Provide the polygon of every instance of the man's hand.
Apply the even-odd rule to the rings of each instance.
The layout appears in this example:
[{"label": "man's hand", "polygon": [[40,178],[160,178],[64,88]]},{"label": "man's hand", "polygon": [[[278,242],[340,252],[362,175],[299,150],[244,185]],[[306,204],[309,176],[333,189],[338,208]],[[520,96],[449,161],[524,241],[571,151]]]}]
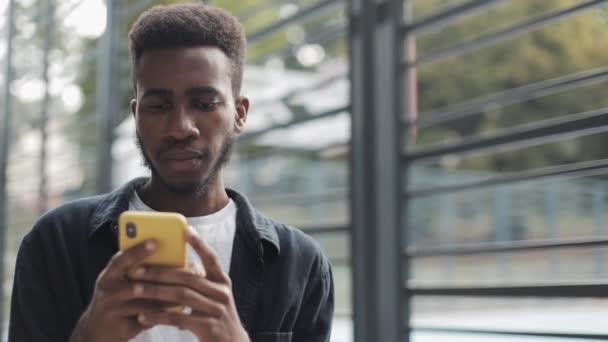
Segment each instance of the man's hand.
[{"label": "man's hand", "polygon": [[240,341],[250,341],[248,336],[240,321],[233,298],[230,278],[223,271],[217,256],[210,246],[205,243],[191,228],[186,236],[188,241],[203,262],[204,270],[201,274],[190,270],[148,266],[142,267],[131,273],[132,279],[144,283],[143,288],[136,294],[138,298],[188,306],[193,309],[190,314],[166,311],[146,312],[142,311],[138,317],[139,323],[149,327],[160,324],[175,326],[182,329],[188,330],[195,334],[201,342]]},{"label": "man's hand", "polygon": [[146,241],[123,252],[116,253],[107,266],[100,274],[96,283],[91,303],[79,321],[70,340],[71,342],[122,341],[127,341],[149,327],[140,324],[137,319],[138,315],[147,313],[163,311],[165,307],[158,303],[135,298],[141,290],[141,286],[128,280],[126,275],[147,256],[152,254],[157,247],[155,241]]}]

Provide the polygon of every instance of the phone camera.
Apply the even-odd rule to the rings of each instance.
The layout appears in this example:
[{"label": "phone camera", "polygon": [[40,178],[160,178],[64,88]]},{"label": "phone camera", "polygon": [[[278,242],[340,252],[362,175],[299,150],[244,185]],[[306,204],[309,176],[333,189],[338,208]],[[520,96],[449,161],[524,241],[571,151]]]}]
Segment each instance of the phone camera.
[{"label": "phone camera", "polygon": [[130,223],[130,222],[126,224],[126,233],[129,238],[134,238],[136,235],[137,234],[136,230],[136,226],[134,223]]}]

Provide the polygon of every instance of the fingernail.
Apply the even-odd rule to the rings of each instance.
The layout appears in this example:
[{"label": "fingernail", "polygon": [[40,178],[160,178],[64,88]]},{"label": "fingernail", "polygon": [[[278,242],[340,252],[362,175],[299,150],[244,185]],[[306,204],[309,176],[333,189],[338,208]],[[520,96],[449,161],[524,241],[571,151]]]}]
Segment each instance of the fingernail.
[{"label": "fingernail", "polygon": [[155,241],[147,241],[145,246],[146,250],[151,251],[152,251],[156,248],[156,244],[157,245]]},{"label": "fingernail", "polygon": [[133,273],[133,276],[137,277],[141,277],[145,273],[145,269],[142,267],[137,268]]},{"label": "fingernail", "polygon": [[141,295],[143,293],[144,289],[143,290],[143,285],[139,284],[135,284],[133,288],[133,291],[135,295]]},{"label": "fingernail", "polygon": [[144,314],[139,314],[138,317],[138,321],[143,324],[145,324],[147,321],[147,319]]}]

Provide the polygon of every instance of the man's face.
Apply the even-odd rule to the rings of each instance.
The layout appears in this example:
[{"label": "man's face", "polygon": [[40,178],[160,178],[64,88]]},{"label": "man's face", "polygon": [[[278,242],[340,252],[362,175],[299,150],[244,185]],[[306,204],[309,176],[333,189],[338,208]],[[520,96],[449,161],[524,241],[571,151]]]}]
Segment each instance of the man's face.
[{"label": "man's face", "polygon": [[207,186],[212,183],[223,165],[229,158],[232,144],[244,125],[248,108],[248,100],[243,97],[235,98],[232,92],[231,81],[231,62],[222,51],[215,47],[189,47],[146,50],[140,58],[136,71],[137,99],[132,100],[131,107],[136,120],[137,140],[147,165],[151,169],[153,178],[163,183],[170,191],[189,194],[204,192]]}]

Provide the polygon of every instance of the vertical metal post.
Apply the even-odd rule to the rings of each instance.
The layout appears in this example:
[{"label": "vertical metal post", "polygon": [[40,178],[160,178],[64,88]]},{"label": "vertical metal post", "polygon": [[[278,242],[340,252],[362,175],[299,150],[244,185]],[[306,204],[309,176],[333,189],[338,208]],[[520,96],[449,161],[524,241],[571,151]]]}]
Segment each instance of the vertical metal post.
[{"label": "vertical metal post", "polygon": [[4,270],[6,238],[8,226],[8,201],[7,178],[8,160],[9,154],[10,136],[12,121],[12,97],[10,88],[14,76],[13,63],[13,37],[15,34],[15,0],[10,0],[8,6],[7,29],[7,41],[5,71],[4,98],[3,114],[0,117],[0,338],[4,338],[4,282],[5,284]]},{"label": "vertical metal post", "polygon": [[[552,239],[557,237],[559,217],[559,205],[560,197],[559,186],[558,182],[546,187],[546,220],[547,238]],[[550,263],[550,268],[551,276],[557,276],[560,272],[559,251],[555,251]]]},{"label": "vertical metal post", "polygon": [[[511,197],[511,190],[505,187],[496,189],[495,194],[495,213],[494,217],[495,237],[495,241],[503,242],[512,240],[512,223],[511,218],[512,214]],[[504,279],[508,279],[510,272],[510,258],[505,255],[498,255],[500,267],[497,271]]]},{"label": "vertical metal post", "polygon": [[[327,168],[323,167],[325,165],[316,165],[316,167],[311,167],[311,170],[309,170],[308,175],[310,176],[309,181],[310,188],[312,193],[319,196],[323,196],[323,191],[327,189],[326,179]],[[329,202],[325,199],[321,201],[311,201],[309,209],[310,216],[318,220],[328,218],[326,209]],[[317,159],[316,163],[320,164],[323,162]]]},{"label": "vertical metal post", "polygon": [[40,214],[44,213],[47,209],[48,202],[47,183],[46,171],[47,161],[47,152],[46,154],[48,136],[47,131],[50,102],[49,69],[49,57],[52,46],[53,31],[54,25],[54,0],[46,0],[44,10],[42,17],[46,19],[42,23],[44,29],[43,64],[43,72],[42,76],[45,88],[44,95],[41,105],[40,132],[41,134],[40,157],[40,178],[38,204]]},{"label": "vertical metal post", "polygon": [[[441,246],[448,246],[455,243],[454,231],[454,227],[453,223],[456,219],[454,214],[453,205],[453,194],[448,193],[440,196],[439,202],[440,208],[439,215],[440,213],[440,223],[439,242]],[[443,281],[449,281],[452,275],[452,271],[454,268],[454,258],[448,257],[441,257],[441,272]]]},{"label": "vertical metal post", "polygon": [[116,87],[115,58],[117,54],[116,32],[118,24],[118,0],[106,0],[106,9],[107,15],[105,32],[98,44],[97,79],[96,107],[97,109],[97,157],[97,163],[96,192],[101,193],[110,192],[112,185],[112,143],[114,139],[113,128],[114,130],[114,119],[119,97]]},{"label": "vertical metal post", "polygon": [[403,98],[405,82],[400,62],[404,55],[402,27],[403,5],[402,0],[349,0],[349,36],[352,116],[351,169],[351,208],[353,273],[354,335],[356,342],[371,341],[409,341],[409,332],[402,329],[408,321],[407,314],[408,301],[404,300],[407,295],[403,288],[402,227],[402,159],[404,127],[404,109]]},{"label": "vertical metal post", "polygon": [[[409,123],[408,132],[408,143],[415,144],[418,133],[417,127],[418,113],[418,83],[417,68],[413,66],[408,67],[405,75],[407,82],[406,91],[407,105],[407,118]],[[417,44],[415,35],[406,33],[405,40],[405,49],[406,59],[408,63],[413,63],[417,57]],[[412,22],[413,13],[411,1],[405,1],[404,6],[404,22],[408,24]]]},{"label": "vertical metal post", "polygon": [[510,189],[504,188],[498,188],[495,193],[495,220],[494,224],[495,228],[495,237],[496,241],[508,241],[512,240],[511,229],[511,217],[512,213],[511,200],[511,194]]},{"label": "vertical metal post", "polygon": [[[606,211],[606,191],[604,185],[598,182],[599,183],[594,183],[591,189],[593,197],[593,209],[595,225],[595,235],[597,239],[605,236],[606,228],[605,230],[606,217],[605,213]],[[604,248],[598,249],[594,251],[595,257],[595,274],[598,279],[604,276],[606,268],[605,265],[606,254]]]}]

